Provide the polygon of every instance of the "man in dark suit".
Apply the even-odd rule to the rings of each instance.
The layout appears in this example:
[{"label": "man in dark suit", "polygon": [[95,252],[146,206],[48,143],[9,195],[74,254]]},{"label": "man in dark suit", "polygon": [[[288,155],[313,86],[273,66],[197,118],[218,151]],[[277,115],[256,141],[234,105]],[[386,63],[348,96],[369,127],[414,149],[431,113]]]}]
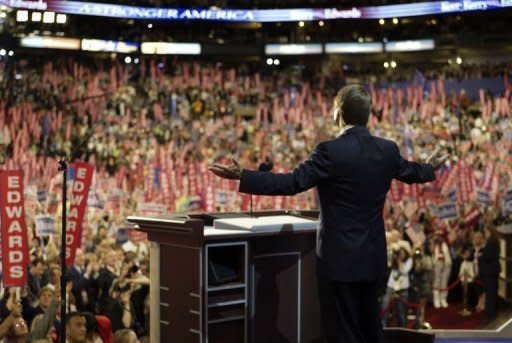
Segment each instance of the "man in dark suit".
[{"label": "man in dark suit", "polygon": [[45,270],[45,263],[43,259],[36,257],[30,262],[30,266],[28,276],[28,287],[29,295],[32,302],[39,298],[39,294],[41,289],[45,284],[43,279]]},{"label": "man in dark suit", "polygon": [[68,281],[72,281],[72,293],[75,299],[76,303],[76,307],[78,311],[84,311],[88,310],[92,311],[94,309],[88,307],[89,301],[87,292],[89,287],[89,276],[86,271],[85,262],[85,257],[83,252],[81,249],[77,249],[75,256],[75,261],[74,265],[68,268],[66,274],[66,278]]},{"label": "man in dark suit", "polygon": [[291,173],[279,174],[241,169],[235,159],[230,166],[215,164],[208,169],[220,177],[240,180],[239,190],[245,193],[265,195],[293,195],[317,186],[320,200],[320,222],[317,234],[317,277],[320,303],[325,337],[328,342],[360,342],[375,343],[383,340],[379,315],[378,292],[378,282],[385,274],[387,266],[385,232],[382,213],[384,204],[392,179],[410,183],[420,183],[435,180],[434,170],[449,156],[440,156],[437,151],[428,159],[426,164],[410,162],[401,157],[398,146],[394,142],[372,136],[366,127],[371,110],[371,98],[361,85],[349,85],[340,90],[335,99],[335,121],[342,131],[338,137],[318,144],[309,159],[298,165]]}]

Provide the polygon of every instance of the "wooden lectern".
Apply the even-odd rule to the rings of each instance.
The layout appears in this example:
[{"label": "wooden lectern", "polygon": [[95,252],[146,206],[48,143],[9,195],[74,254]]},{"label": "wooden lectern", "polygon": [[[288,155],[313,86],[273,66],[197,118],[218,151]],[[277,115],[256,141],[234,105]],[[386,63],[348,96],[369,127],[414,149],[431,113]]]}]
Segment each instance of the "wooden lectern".
[{"label": "wooden lectern", "polygon": [[[151,316],[150,342],[207,342],[211,343],[276,342],[321,342],[321,325],[315,277],[315,230],[291,230],[285,226],[280,232],[260,232],[214,229],[212,223],[214,218],[224,218],[241,214],[198,214],[181,217],[147,218],[143,217],[128,217],[129,221],[136,224],[139,230],[147,233],[151,243],[150,258],[151,288],[150,292]],[[315,211],[302,211],[294,215],[316,219],[319,213]],[[286,211],[257,212],[254,216],[286,214]]]}]

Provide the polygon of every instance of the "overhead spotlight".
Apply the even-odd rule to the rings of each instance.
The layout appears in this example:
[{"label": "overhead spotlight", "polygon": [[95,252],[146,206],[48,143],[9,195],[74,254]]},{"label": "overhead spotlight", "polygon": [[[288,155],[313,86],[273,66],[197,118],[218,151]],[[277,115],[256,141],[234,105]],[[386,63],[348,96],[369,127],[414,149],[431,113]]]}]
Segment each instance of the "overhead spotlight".
[{"label": "overhead spotlight", "polygon": [[397,18],[393,18],[392,21],[394,25],[397,25],[399,22]]},{"label": "overhead spotlight", "polygon": [[394,60],[390,62],[392,63],[390,64],[392,68],[396,68],[397,64]]},{"label": "overhead spotlight", "polygon": [[18,10],[16,13],[16,21],[19,22],[27,22],[28,20],[28,11],[24,10]]},{"label": "overhead spotlight", "polygon": [[301,21],[298,23],[299,27],[304,27],[305,25],[304,21]]},{"label": "overhead spotlight", "polygon": [[8,53],[8,56],[12,57],[14,55],[14,51],[10,50]]},{"label": "overhead spotlight", "polygon": [[139,62],[139,58],[135,58],[134,61],[135,64],[138,64]]},{"label": "overhead spotlight", "polygon": [[61,13],[57,14],[56,19],[56,23],[61,24],[65,24],[67,21],[67,15],[65,14],[59,14]]},{"label": "overhead spotlight", "polygon": [[132,61],[131,57],[130,56],[126,56],[124,60],[126,64],[130,64]]},{"label": "overhead spotlight", "polygon": [[152,29],[153,28],[153,24],[151,23],[150,22],[147,26],[148,29]]},{"label": "overhead spotlight", "polygon": [[5,56],[6,54],[6,50],[4,49],[0,49],[0,56]]},{"label": "overhead spotlight", "polygon": [[363,43],[364,42],[364,38],[363,37],[359,37],[358,40],[359,43]]},{"label": "overhead spotlight", "polygon": [[273,62],[274,65],[279,65],[280,64],[280,60],[278,59],[274,59]]},{"label": "overhead spotlight", "polygon": [[42,13],[40,12],[32,12],[31,17],[32,22],[40,22],[42,19]]},{"label": "overhead spotlight", "polygon": [[384,25],[385,23],[385,19],[381,19],[383,18],[379,19],[379,23],[380,25]]},{"label": "overhead spotlight", "polygon": [[448,64],[452,65],[451,64],[453,63],[452,59],[448,59]]},{"label": "overhead spotlight", "polygon": [[461,65],[463,61],[461,57],[459,55],[456,59],[456,63],[460,65],[460,63]]},{"label": "overhead spotlight", "polygon": [[319,21],[319,23],[318,23],[320,27],[323,27],[324,25],[324,21]]},{"label": "overhead spotlight", "polygon": [[268,66],[269,65],[272,65],[273,63],[273,59],[271,58],[267,58],[266,62]]},{"label": "overhead spotlight", "polygon": [[384,62],[383,66],[384,64],[384,68],[389,68],[389,62],[385,61],[387,62]]},{"label": "overhead spotlight", "polygon": [[50,23],[50,24],[55,22],[55,12],[44,12],[43,15],[43,23]]}]

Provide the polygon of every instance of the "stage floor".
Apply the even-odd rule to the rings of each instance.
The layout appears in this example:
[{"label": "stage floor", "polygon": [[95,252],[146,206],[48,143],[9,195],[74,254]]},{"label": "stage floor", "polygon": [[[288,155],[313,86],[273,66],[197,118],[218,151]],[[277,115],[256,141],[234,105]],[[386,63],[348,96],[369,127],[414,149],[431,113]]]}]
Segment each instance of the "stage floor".
[{"label": "stage floor", "polygon": [[478,339],[462,338],[436,338],[435,343],[512,343],[512,339],[490,339],[492,338],[487,339],[477,338]]}]

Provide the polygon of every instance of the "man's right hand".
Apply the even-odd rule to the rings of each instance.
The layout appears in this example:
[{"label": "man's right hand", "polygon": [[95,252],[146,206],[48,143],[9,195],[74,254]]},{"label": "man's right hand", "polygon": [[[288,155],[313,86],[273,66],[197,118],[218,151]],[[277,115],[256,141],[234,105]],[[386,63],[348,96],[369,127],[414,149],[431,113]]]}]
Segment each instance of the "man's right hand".
[{"label": "man's right hand", "polygon": [[242,170],[238,162],[233,157],[231,165],[225,165],[216,163],[212,165],[211,165],[207,168],[216,175],[222,178],[228,179],[239,180],[241,177]]}]

